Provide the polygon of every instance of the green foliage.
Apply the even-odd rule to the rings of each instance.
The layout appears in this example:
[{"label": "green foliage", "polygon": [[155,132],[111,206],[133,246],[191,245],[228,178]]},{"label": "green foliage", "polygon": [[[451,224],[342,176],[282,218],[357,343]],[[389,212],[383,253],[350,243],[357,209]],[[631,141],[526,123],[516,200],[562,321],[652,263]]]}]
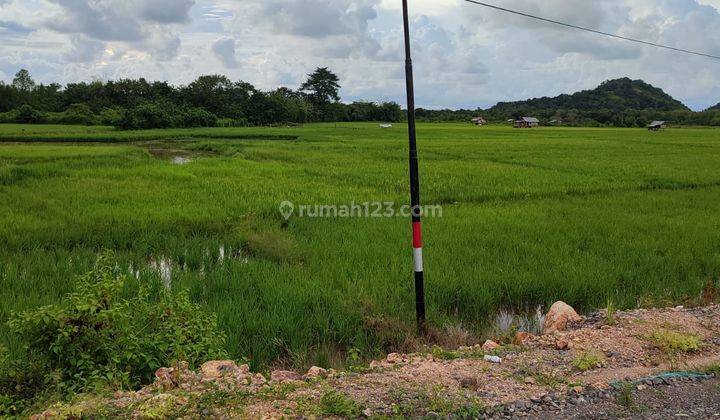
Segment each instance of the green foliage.
[{"label": "green foliage", "polygon": [[[106,252],[98,259],[94,269],[80,279],[74,292],[68,294],[60,303],[17,314],[9,322],[9,327],[25,344],[27,363],[38,363],[45,373],[44,382],[60,390],[79,391],[93,389],[99,386],[131,388],[150,382],[156,369],[184,359],[193,366],[210,359],[224,356],[225,336],[217,330],[216,317],[206,314],[198,305],[191,303],[186,293],[171,294],[158,286],[148,287],[141,284],[135,293],[126,298],[126,279],[118,273],[116,258],[111,254]],[[38,370],[27,364],[25,371],[35,374]]]},{"label": "green foliage", "polygon": [[603,357],[599,354],[593,351],[585,351],[578,355],[573,362],[573,366],[579,371],[583,372],[595,369],[601,367],[603,362]]},{"label": "green foliage", "polygon": [[323,416],[339,416],[349,418],[357,418],[362,414],[362,410],[358,404],[343,393],[331,390],[323,394],[320,401],[320,406]]},{"label": "green foliage", "polygon": [[[15,355],[21,353],[21,341],[3,324],[11,313],[61,301],[74,285],[76,276],[91,269],[97,249],[116,249],[122,271],[137,270],[141,283],[158,279],[158,272],[147,263],[164,255],[173,265],[172,288],[187,289],[192,301],[217,314],[220,327],[229,335],[227,348],[234,360],[249,354],[254,371],[280,363],[341,367],[348,349],[354,346],[365,359],[412,346],[415,328],[412,282],[406,281],[408,263],[405,218],[349,219],[292,218],[288,223],[278,213],[279,202],[343,204],[378,199],[405,203],[404,127],[382,130],[374,123],[339,124],[309,124],[303,127],[122,131],[105,127],[1,125],[0,139],[14,142],[0,147],[0,211],[0,341]],[[671,129],[659,137],[642,129],[596,129],[548,128],[531,132],[496,126],[477,128],[468,124],[419,124],[425,179],[423,190],[426,203],[447,205],[443,217],[425,219],[432,236],[433,292],[427,295],[434,329],[461,324],[476,337],[502,308],[524,314],[527,309],[561,299],[582,312],[604,307],[611,295],[618,307],[634,307],[639,297],[650,296],[672,303],[699,296],[708,278],[720,272],[715,244],[720,243],[720,229],[708,229],[717,224],[720,205],[717,164],[720,150],[715,129]],[[248,252],[246,214],[260,221],[256,232],[271,231],[291,239],[302,258],[290,264],[275,262],[291,255],[280,251],[278,260]],[[179,168],[142,150],[143,143],[160,138],[168,149],[194,150],[203,156]],[[101,144],[16,144],[17,140],[93,141]],[[220,262],[219,247],[225,246],[225,258]]]},{"label": "green foliage", "polygon": [[101,124],[107,126],[119,126],[123,117],[123,110],[120,108],[105,108],[100,112],[99,117]]},{"label": "green foliage", "polygon": [[612,326],[616,325],[616,316],[617,308],[612,298],[608,298],[607,300],[606,307],[606,324]]},{"label": "green foliage", "polygon": [[716,377],[720,377],[720,363],[713,363],[700,370],[704,373],[713,375]]},{"label": "green foliage", "polygon": [[701,347],[701,340],[699,336],[691,334],[687,334],[672,330],[665,329],[661,329],[651,334],[649,338],[657,347],[667,354],[671,355],[675,355],[679,353],[690,353],[699,351]]},{"label": "green foliage", "polygon": [[348,348],[345,364],[346,369],[351,372],[356,372],[360,373],[368,370],[368,366],[359,349],[354,347]]},{"label": "green foliage", "polygon": [[340,86],[338,76],[324,66],[323,68],[317,68],[313,73],[308,75],[308,80],[300,87],[300,91],[306,93],[314,106],[322,106],[340,100],[339,93]]},{"label": "green foliage", "polygon": [[124,130],[156,129],[173,127],[175,115],[171,114],[167,104],[157,103],[145,103],[125,111],[119,123],[118,127]]},{"label": "green foliage", "polygon": [[217,116],[201,108],[190,108],[181,112],[179,124],[176,124],[176,127],[188,128],[207,127],[216,127],[218,119]]},{"label": "green foliage", "polygon": [[124,130],[158,129],[175,128],[187,128],[210,127],[216,126],[218,120],[217,116],[201,108],[186,108],[176,109],[174,113],[169,110],[173,108],[170,104],[162,102],[149,102],[137,106],[124,112],[119,121],[115,122],[117,127]]},{"label": "green foliage", "polygon": [[14,111],[13,122],[21,124],[38,124],[43,122],[47,119],[42,113],[38,111],[30,105],[24,105]]},{"label": "green foliage", "polygon": [[634,391],[634,387],[633,383],[629,382],[622,382],[620,386],[616,400],[617,404],[626,408],[631,409],[635,408],[636,405],[633,393]]},{"label": "green foliage", "polygon": [[63,113],[58,120],[58,123],[62,124],[93,125],[97,123],[97,118],[88,105],[84,104],[73,104]]}]

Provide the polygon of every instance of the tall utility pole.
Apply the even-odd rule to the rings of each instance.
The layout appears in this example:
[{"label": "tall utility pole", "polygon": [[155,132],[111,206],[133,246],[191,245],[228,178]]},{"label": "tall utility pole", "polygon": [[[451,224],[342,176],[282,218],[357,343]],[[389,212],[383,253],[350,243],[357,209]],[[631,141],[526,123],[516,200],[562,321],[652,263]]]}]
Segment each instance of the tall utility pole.
[{"label": "tall utility pole", "polygon": [[408,4],[407,0],[402,0],[403,10],[404,30],[406,61],[406,78],[409,142],[409,152],[410,158],[409,163],[412,218],[413,244],[414,274],[416,302],[416,314],[419,333],[424,336],[426,329],[423,261],[422,246],[422,233],[418,157],[416,139],[416,132],[414,87],[409,22]]}]

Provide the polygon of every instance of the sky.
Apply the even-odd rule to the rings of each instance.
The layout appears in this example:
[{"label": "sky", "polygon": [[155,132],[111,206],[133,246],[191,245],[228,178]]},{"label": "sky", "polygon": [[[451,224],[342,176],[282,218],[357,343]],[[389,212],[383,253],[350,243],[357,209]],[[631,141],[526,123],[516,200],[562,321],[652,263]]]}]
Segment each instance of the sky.
[{"label": "sky", "polygon": [[[37,81],[60,83],[142,77],[184,85],[204,74],[224,74],[234,80],[245,80],[266,91],[281,86],[297,88],[316,67],[328,67],[341,77],[343,101],[364,100],[405,102],[401,0],[0,0],[0,80],[10,81],[18,70],[26,67]],[[417,105],[428,108],[486,108],[500,101],[519,100],[594,88],[603,81],[620,77],[644,80],[661,88],[697,111],[720,103],[720,61],[691,56],[562,28],[483,8],[460,0],[410,0]],[[487,0],[498,5],[629,37],[720,55],[720,0]]]}]

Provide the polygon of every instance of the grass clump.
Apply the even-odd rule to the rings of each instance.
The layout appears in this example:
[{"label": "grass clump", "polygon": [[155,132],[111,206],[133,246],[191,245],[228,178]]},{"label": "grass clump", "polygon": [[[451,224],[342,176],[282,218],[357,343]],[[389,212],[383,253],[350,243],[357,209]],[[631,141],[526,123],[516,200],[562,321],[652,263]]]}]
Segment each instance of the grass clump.
[{"label": "grass clump", "polygon": [[573,362],[573,366],[578,370],[584,372],[598,368],[602,366],[603,360],[602,356],[595,352],[591,351],[586,351],[577,356]]},{"label": "grass clump", "polygon": [[616,400],[617,404],[624,407],[628,409],[633,409],[636,405],[633,393],[634,385],[630,382],[624,382],[620,384],[619,391]]},{"label": "grass clump", "polygon": [[362,414],[362,410],[358,404],[343,393],[331,390],[327,392],[321,397],[320,404],[321,413],[325,416],[338,416],[350,418],[357,418]]},{"label": "grass clump", "polygon": [[691,353],[699,351],[701,347],[701,340],[699,336],[690,334],[687,334],[672,330],[664,330],[659,330],[650,335],[649,339],[653,342],[653,344],[665,353],[669,355],[676,355],[682,353]]},{"label": "grass clump", "polygon": [[190,301],[186,293],[173,294],[158,286],[140,285],[134,293],[127,290],[125,277],[119,275],[113,253],[104,253],[97,261],[94,268],[80,279],[75,291],[67,295],[60,303],[14,315],[9,322],[10,328],[24,344],[26,353],[23,359],[6,361],[0,376],[0,394],[19,404],[4,411],[16,411],[27,401],[35,399],[42,393],[53,392],[60,396],[76,392],[134,388],[150,382],[156,369],[184,359],[193,367],[204,361],[225,356],[225,337],[218,329],[215,318]]},{"label": "grass clump", "polygon": [[713,375],[717,377],[720,377],[720,363],[713,363],[701,370],[703,372],[701,373],[709,374]]},{"label": "grass clump", "polygon": [[611,298],[608,298],[606,306],[606,324],[610,326],[614,326],[617,322],[616,317],[617,308],[614,302]]}]

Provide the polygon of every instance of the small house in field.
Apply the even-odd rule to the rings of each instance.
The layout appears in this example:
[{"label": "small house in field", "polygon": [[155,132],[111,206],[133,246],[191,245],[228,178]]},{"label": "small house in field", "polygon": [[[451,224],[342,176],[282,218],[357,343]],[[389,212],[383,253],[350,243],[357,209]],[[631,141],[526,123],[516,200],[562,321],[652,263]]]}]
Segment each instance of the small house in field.
[{"label": "small house in field", "polygon": [[482,117],[476,117],[471,120],[474,125],[481,126],[487,124],[487,121]]},{"label": "small house in field", "polygon": [[651,131],[657,131],[662,130],[667,128],[667,125],[665,121],[653,121],[647,128]]},{"label": "small house in field", "polygon": [[537,118],[531,117],[524,117],[517,120],[515,120],[514,124],[515,128],[535,128],[539,126],[539,121]]},{"label": "small house in field", "polygon": [[563,121],[559,119],[553,119],[548,122],[548,124],[553,125],[562,125],[563,123]]}]

